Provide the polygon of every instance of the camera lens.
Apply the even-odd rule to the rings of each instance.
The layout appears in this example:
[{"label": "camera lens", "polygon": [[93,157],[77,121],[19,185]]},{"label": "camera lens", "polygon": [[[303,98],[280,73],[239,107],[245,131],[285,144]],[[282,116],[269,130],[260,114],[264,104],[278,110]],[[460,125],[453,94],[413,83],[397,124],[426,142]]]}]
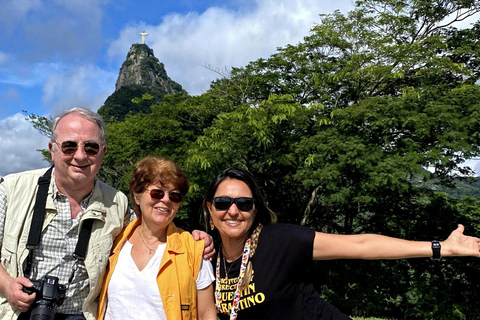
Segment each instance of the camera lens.
[{"label": "camera lens", "polygon": [[50,305],[47,301],[39,301],[34,309],[32,310],[30,318],[32,320],[47,320],[51,319],[53,320],[55,317],[55,308],[51,306]]},{"label": "camera lens", "polygon": [[36,298],[33,309],[31,310],[30,317],[31,320],[54,320],[56,312],[56,307],[61,305],[65,297],[66,290],[66,286],[58,283],[59,279],[56,277],[46,275],[41,282],[31,281],[34,283],[34,287],[32,287],[32,290],[37,293]]}]

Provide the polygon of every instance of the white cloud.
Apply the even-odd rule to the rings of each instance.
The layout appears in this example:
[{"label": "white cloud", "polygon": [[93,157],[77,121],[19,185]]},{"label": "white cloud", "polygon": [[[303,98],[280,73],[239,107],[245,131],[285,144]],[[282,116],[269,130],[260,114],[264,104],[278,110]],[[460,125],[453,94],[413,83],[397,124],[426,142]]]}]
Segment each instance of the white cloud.
[{"label": "white cloud", "polygon": [[282,47],[288,44],[296,44],[309,34],[309,30],[319,21],[318,13],[331,13],[338,8],[345,12],[353,8],[351,0],[340,0],[333,2],[310,0],[299,1],[295,0],[258,0],[253,8],[243,11],[233,11],[225,8],[213,7],[202,13],[174,14],[166,16],[160,24],[155,26],[142,24],[131,25],[126,27],[121,31],[118,39],[112,42],[108,52],[111,59],[117,60],[119,65],[125,58],[132,43],[137,43],[141,41],[138,32],[145,30],[151,34],[146,38],[146,42],[155,52],[155,56],[163,63],[169,76],[175,81],[179,83],[191,94],[200,94],[208,89],[211,81],[219,76],[203,67],[207,65],[220,69],[244,66],[249,62],[262,57],[267,57],[276,51],[277,47]]},{"label": "white cloud", "polygon": [[475,176],[476,176],[480,177],[480,158],[475,158],[473,159],[472,159],[465,161],[464,166],[467,166],[471,168],[475,172]]},{"label": "white cloud", "polygon": [[0,0],[0,44],[5,45],[9,43],[15,44],[4,48],[4,52],[11,54],[20,46],[15,43],[21,42],[21,47],[29,48],[16,53],[16,62],[23,65],[30,64],[48,59],[58,61],[83,61],[92,62],[98,58],[102,45],[102,29],[103,5],[109,1],[103,0],[53,0]]},{"label": "white cloud", "polygon": [[47,162],[43,161],[42,155],[36,149],[48,149],[48,138],[41,135],[30,123],[26,121],[24,115],[18,113],[7,118],[0,120],[0,132],[3,132],[0,136],[0,163],[3,163],[0,167],[0,176],[15,172],[49,166]]},{"label": "white cloud", "polygon": [[3,10],[0,10],[0,26],[2,26],[3,32],[4,34],[9,35],[24,22],[28,13],[42,6],[42,0],[25,0],[21,1],[15,0],[0,0],[0,7]]},{"label": "white cloud", "polygon": [[116,80],[117,74],[107,72],[93,65],[83,65],[62,73],[50,74],[45,81],[43,91],[42,104],[51,105],[51,114],[55,115],[66,109],[76,106],[86,107],[96,111],[101,107],[108,96],[114,92],[114,85]]},{"label": "white cloud", "polygon": [[[480,18],[480,13],[476,13],[476,14],[470,16],[465,19],[465,20],[455,23],[455,27],[459,29],[472,28],[472,27]],[[458,14],[454,13],[446,18],[446,19],[442,22],[447,23],[454,20]],[[465,12],[465,10],[462,11]]]}]

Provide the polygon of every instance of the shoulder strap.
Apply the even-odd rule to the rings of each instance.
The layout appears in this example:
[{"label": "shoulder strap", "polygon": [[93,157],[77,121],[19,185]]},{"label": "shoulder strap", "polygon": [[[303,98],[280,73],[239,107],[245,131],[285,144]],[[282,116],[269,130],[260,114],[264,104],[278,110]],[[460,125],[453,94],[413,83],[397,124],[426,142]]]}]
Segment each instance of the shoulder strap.
[{"label": "shoulder strap", "polygon": [[80,260],[84,260],[85,259],[91,232],[94,220],[95,219],[87,219],[83,221],[80,232],[79,233],[79,239],[78,239],[74,254],[73,255],[74,257]]},{"label": "shoulder strap", "polygon": [[83,221],[80,229],[79,236],[75,250],[73,255],[76,260],[72,267],[72,271],[67,284],[70,284],[73,280],[76,270],[78,270],[78,265],[80,261],[84,261],[85,259],[89,241],[94,220],[95,219],[87,219]]},{"label": "shoulder strap", "polygon": [[38,188],[34,207],[34,211],[32,219],[31,224],[29,235],[26,247],[29,251],[28,256],[24,263],[23,267],[24,271],[24,275],[28,276],[30,274],[33,261],[33,250],[37,248],[39,244],[40,240],[41,231],[44,218],[45,207],[48,193],[48,189],[50,184],[51,178],[51,174],[53,170],[53,164],[38,181]]},{"label": "shoulder strap", "polygon": [[37,248],[40,241],[41,230],[44,218],[45,207],[47,198],[49,185],[51,180],[51,174],[53,169],[52,165],[45,173],[44,175],[39,178],[38,183],[39,187],[37,192],[36,199],[34,207],[34,211],[31,223],[30,231],[29,236],[27,243],[27,249],[33,249]]}]

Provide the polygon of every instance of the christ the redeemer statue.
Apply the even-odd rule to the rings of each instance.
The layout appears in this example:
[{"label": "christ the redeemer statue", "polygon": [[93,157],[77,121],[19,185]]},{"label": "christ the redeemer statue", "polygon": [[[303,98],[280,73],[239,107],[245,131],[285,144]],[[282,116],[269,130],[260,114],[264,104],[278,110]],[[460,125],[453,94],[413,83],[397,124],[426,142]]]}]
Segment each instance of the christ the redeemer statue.
[{"label": "christ the redeemer statue", "polygon": [[144,31],[138,34],[142,37],[142,44],[145,44],[145,37],[149,35],[149,33],[147,33]]}]

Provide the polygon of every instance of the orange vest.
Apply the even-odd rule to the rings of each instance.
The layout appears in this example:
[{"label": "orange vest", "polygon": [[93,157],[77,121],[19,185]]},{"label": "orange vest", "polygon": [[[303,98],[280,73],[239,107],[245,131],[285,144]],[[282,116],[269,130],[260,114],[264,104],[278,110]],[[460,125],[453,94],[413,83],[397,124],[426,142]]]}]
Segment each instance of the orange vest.
[{"label": "orange vest", "polygon": [[[203,241],[195,241],[190,233],[176,227],[172,221],[167,228],[167,242],[165,252],[164,252],[157,277],[157,283],[166,314],[168,320],[197,320],[197,296],[196,279],[200,269],[204,247]],[[124,243],[128,238],[136,227],[141,224],[141,218],[137,218],[136,220],[130,223],[116,239],[113,248],[112,254],[109,258],[109,263],[100,295],[97,319],[103,320],[104,314],[106,307],[106,296],[108,285],[118,260],[119,254]],[[141,295],[141,287],[139,291]]]}]

